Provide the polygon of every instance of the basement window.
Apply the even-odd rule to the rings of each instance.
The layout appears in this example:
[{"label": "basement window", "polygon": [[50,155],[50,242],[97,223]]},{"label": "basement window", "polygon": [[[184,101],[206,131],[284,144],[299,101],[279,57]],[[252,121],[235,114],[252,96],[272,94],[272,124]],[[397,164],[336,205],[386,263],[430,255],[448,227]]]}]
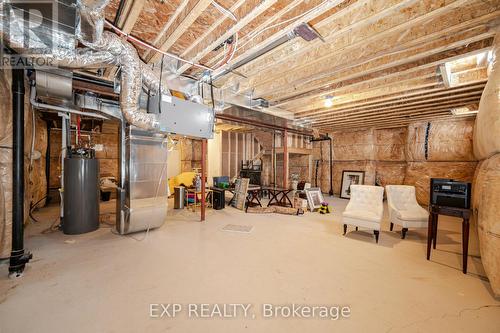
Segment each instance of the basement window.
[{"label": "basement window", "polygon": [[446,62],[439,67],[444,85],[448,88],[481,81],[487,79],[488,75],[488,67],[492,60],[492,51],[489,50]]},{"label": "basement window", "polygon": [[454,108],[450,110],[452,115],[457,116],[469,116],[474,115],[478,113],[478,110],[467,107],[460,107],[458,108]]}]

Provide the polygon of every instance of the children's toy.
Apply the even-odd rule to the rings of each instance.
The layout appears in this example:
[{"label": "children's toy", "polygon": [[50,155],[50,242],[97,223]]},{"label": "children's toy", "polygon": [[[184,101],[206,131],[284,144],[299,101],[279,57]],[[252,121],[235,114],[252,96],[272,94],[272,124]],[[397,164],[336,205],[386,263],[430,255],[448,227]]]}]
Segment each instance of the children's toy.
[{"label": "children's toy", "polygon": [[321,205],[320,209],[319,207],[319,212],[322,214],[326,214],[330,213],[330,211],[329,206],[327,202],[322,202]]}]

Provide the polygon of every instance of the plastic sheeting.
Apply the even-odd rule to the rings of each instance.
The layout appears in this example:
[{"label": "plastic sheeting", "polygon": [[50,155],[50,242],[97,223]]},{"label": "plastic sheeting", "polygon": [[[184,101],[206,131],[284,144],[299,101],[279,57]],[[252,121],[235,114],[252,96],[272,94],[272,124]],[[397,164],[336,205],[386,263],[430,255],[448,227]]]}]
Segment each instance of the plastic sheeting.
[{"label": "plastic sheeting", "polygon": [[430,122],[427,141],[427,159],[425,155],[426,147],[426,135],[428,123],[424,122],[415,123],[408,126],[408,133],[406,145],[407,161],[475,161],[472,142],[473,139],[474,119],[465,119],[453,121],[436,121]]},{"label": "plastic sheeting", "polygon": [[[334,160],[341,161],[370,160],[374,158],[373,130],[362,130],[358,131],[338,131],[331,134],[333,138],[333,156]],[[329,159],[329,144],[325,141],[323,144],[323,159]]]},{"label": "plastic sheeting", "polygon": [[376,177],[375,175],[376,184],[383,186],[390,185],[400,185],[404,184],[404,182],[406,171],[406,162],[388,162],[380,161],[376,163]]},{"label": "plastic sheeting", "polygon": [[478,226],[478,231],[481,255],[481,259],[492,288],[497,297],[500,296],[500,201],[497,199],[500,198],[500,153],[482,161],[478,167],[478,171],[476,172],[475,187],[473,194],[474,213]]},{"label": "plastic sheeting", "polygon": [[477,162],[407,162],[406,174],[404,184],[415,186],[416,188],[417,201],[423,205],[428,205],[429,201],[430,182],[430,178],[450,178],[462,181],[472,182]]},{"label": "plastic sheeting", "polygon": [[[406,127],[399,127],[399,128],[373,130],[375,129],[352,131],[338,131],[332,133],[333,143],[334,159],[341,161],[364,160],[397,161],[405,161],[405,147],[407,132]],[[328,152],[323,151],[324,156],[328,156]]]},{"label": "plastic sheeting", "polygon": [[374,159],[380,161],[406,161],[405,152],[405,147],[407,132],[407,127],[398,127],[400,128],[384,129],[379,129],[374,131]]},{"label": "plastic sheeting", "polygon": [[489,157],[496,153],[500,152],[500,36],[498,33],[494,41],[493,56],[493,60],[490,66],[491,69],[489,74],[488,81],[483,91],[476,120],[474,136],[474,154],[479,159],[484,159]]}]

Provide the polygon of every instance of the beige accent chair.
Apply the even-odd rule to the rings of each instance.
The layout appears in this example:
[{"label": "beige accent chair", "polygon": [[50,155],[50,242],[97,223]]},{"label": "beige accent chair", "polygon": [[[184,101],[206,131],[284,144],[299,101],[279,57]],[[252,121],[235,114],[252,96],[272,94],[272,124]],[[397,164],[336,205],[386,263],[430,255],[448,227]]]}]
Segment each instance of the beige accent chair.
[{"label": "beige accent chair", "polygon": [[384,188],[379,186],[361,185],[350,185],[351,195],[350,200],[342,216],[342,220],[344,231],[344,235],[346,234],[348,225],[355,226],[357,231],[359,226],[360,227],[374,230],[374,233],[377,244],[378,243],[380,227],[383,215],[383,200]]},{"label": "beige accent chair", "polygon": [[426,228],[428,225],[428,212],[418,204],[416,197],[415,186],[399,185],[387,185],[386,187],[390,224],[390,230],[392,231],[395,224],[402,227],[402,239],[404,239],[409,228]]}]

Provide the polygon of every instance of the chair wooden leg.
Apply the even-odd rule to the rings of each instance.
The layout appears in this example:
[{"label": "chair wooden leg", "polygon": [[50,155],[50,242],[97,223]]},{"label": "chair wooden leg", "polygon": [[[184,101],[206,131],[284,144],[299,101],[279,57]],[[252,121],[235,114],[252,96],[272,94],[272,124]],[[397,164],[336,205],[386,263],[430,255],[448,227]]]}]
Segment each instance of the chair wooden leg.
[{"label": "chair wooden leg", "polygon": [[390,231],[393,231],[394,223],[391,222],[390,225]]},{"label": "chair wooden leg", "polygon": [[379,237],[379,231],[378,230],[374,230],[375,240],[376,238],[376,243],[378,243]]},{"label": "chair wooden leg", "polygon": [[347,230],[347,226],[345,223],[343,226],[343,231],[344,229],[343,235],[346,235]]},{"label": "chair wooden leg", "polygon": [[403,228],[402,231],[402,237],[400,238],[405,239],[407,231],[408,231],[408,228]]}]

